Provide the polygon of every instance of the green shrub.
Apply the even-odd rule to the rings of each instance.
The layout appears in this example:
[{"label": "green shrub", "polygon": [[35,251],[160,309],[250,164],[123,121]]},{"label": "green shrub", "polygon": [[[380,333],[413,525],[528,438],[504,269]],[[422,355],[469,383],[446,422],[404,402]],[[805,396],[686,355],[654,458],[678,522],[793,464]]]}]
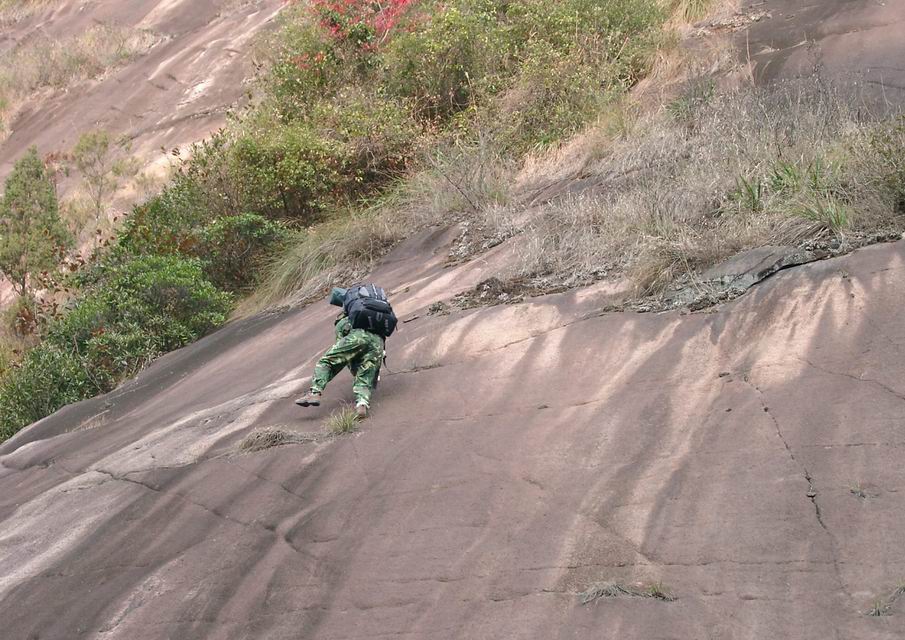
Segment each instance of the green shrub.
[{"label": "green shrub", "polygon": [[336,188],[342,190],[334,193],[350,198],[369,194],[400,177],[412,160],[421,130],[412,117],[411,107],[404,100],[370,95],[360,90],[351,89],[342,91],[331,102],[322,102],[312,108],[312,119],[317,121],[323,135],[330,137],[341,150],[341,173]]},{"label": "green shrub", "polygon": [[179,347],[198,338],[225,322],[231,301],[231,295],[220,291],[205,279],[200,261],[174,257],[148,256],[138,258],[113,270],[106,284],[96,293],[108,311],[111,324],[138,326],[155,337],[154,346],[162,353]]},{"label": "green shrub", "polygon": [[225,322],[232,299],[205,279],[200,261],[170,256],[146,256],[109,268],[91,290],[73,308],[51,324],[39,345],[30,351],[18,366],[10,370],[0,386],[0,438],[7,438],[24,426],[49,414],[67,404],[109,391],[158,356],[197,339]]},{"label": "green shrub", "polygon": [[166,255],[189,253],[195,240],[194,231],[205,224],[213,215],[195,179],[181,175],[173,184],[144,204],[136,206],[126,220],[123,227],[116,240],[117,251],[129,256],[135,256],[151,254]]},{"label": "green shrub", "polygon": [[[581,127],[608,99],[634,84],[646,71],[660,35],[664,14],[653,0],[569,0],[553,3],[528,0],[517,2],[460,0],[437,7],[434,13],[413,16],[414,28],[393,38],[382,51],[385,92],[414,100],[416,113],[424,120],[443,122],[475,104],[480,108],[466,117],[473,127],[477,122],[498,130],[503,143],[521,150],[528,145],[551,143]],[[454,120],[457,128],[462,129],[462,118]]]},{"label": "green shrub", "polygon": [[347,66],[336,45],[318,25],[311,22],[310,17],[296,8],[283,16],[283,28],[275,42],[275,52],[266,85],[267,92],[273,103],[278,106],[278,113],[285,123],[302,116],[312,102],[330,94],[346,75]]},{"label": "green shrub", "polygon": [[219,213],[207,204],[209,198],[216,198],[215,192],[203,193],[211,184],[203,184],[202,171],[195,165],[178,176],[176,182],[146,203],[135,207],[112,247],[76,275],[75,280],[80,287],[90,287],[109,277],[112,271],[128,263],[138,255],[179,256],[200,259],[208,279],[219,288],[230,291],[244,290],[254,282],[260,259],[287,236],[285,225],[256,214]]},{"label": "green shrub", "polygon": [[29,352],[19,366],[7,375],[0,386],[0,440],[5,440],[15,434],[19,429],[48,415],[65,405],[94,395],[102,391],[90,378],[82,360],[70,350],[64,350],[52,344],[42,344]]},{"label": "green shrub", "polygon": [[387,93],[414,100],[419,117],[429,120],[442,120],[469,105],[478,89],[492,93],[501,86],[494,81],[508,63],[511,53],[506,23],[498,19],[504,3],[486,0],[464,2],[460,0],[439,8],[418,28],[399,34],[387,44],[382,56]]},{"label": "green shrub", "polygon": [[345,177],[342,173],[343,163],[343,150],[341,145],[321,135],[307,124],[299,123],[277,127],[271,122],[266,122],[261,126],[253,126],[242,132],[233,143],[229,160],[234,171],[241,202],[240,210],[255,211],[272,218],[296,219],[308,224],[317,220],[325,209],[333,192],[339,188]]},{"label": "green shrub", "polygon": [[210,281],[219,288],[229,291],[240,291],[245,290],[254,283],[257,265],[272,249],[288,237],[288,230],[282,225],[255,214],[244,214],[236,216],[229,216],[217,219],[202,229],[198,235],[198,241],[192,251],[203,261],[205,273]]}]

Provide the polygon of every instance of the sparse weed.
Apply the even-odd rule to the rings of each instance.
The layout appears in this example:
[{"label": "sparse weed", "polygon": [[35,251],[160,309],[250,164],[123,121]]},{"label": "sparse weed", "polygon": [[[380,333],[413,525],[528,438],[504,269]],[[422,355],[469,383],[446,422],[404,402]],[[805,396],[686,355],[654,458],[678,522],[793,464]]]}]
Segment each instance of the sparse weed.
[{"label": "sparse weed", "polygon": [[715,95],[716,86],[715,82],[710,76],[693,79],[680,97],[667,104],[666,111],[677,120],[686,124],[692,123],[699,110],[705,106]]},{"label": "sparse weed", "polygon": [[0,27],[8,26],[30,17],[43,10],[55,4],[59,4],[60,0],[0,0]]},{"label": "sparse weed", "polygon": [[898,582],[895,588],[890,595],[885,598],[879,598],[875,599],[871,606],[864,614],[868,616],[876,617],[892,615],[892,609],[897,602],[905,593],[905,580]]},{"label": "sparse weed", "polygon": [[[149,31],[106,25],[97,25],[72,38],[55,39],[47,35],[40,35],[29,38],[20,46],[5,54],[0,61],[0,120],[8,121],[11,114],[24,100],[34,93],[43,89],[62,89],[77,81],[97,77],[110,69],[120,65],[145,52],[159,42],[159,36]],[[0,5],[0,25],[2,21],[3,5]]]},{"label": "sparse weed", "polygon": [[860,482],[850,486],[850,493],[859,498],[864,499],[868,498],[869,494],[865,491]]},{"label": "sparse weed", "polygon": [[877,599],[865,613],[866,616],[878,617],[890,615],[888,603],[883,599]]},{"label": "sparse weed", "polygon": [[660,581],[654,583],[647,587],[644,594],[649,597],[665,601],[672,601],[676,599]]},{"label": "sparse weed", "polygon": [[326,429],[329,434],[334,436],[338,436],[352,433],[357,431],[359,427],[359,419],[354,408],[347,406],[334,411],[326,421]]}]

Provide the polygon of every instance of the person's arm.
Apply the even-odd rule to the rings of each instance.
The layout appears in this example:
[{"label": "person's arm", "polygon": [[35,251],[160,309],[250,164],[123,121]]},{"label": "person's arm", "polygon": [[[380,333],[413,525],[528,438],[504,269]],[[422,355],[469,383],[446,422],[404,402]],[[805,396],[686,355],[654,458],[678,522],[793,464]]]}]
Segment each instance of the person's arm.
[{"label": "person's arm", "polygon": [[341,313],[338,317],[335,323],[336,340],[338,340],[348,335],[352,328],[349,320],[345,313]]}]

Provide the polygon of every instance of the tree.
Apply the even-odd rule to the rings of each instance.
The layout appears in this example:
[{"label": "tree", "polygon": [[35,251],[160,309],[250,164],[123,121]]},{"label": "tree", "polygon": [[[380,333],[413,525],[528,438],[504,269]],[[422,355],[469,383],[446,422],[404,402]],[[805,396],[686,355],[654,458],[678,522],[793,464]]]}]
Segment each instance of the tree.
[{"label": "tree", "polygon": [[72,245],[72,239],[59,215],[59,208],[54,186],[36,149],[32,147],[25,155],[17,161],[12,172],[6,181],[4,194],[0,204],[0,271],[11,283],[18,294],[23,297],[28,291],[29,276],[56,268],[59,263],[63,250]]},{"label": "tree", "polygon": [[101,130],[84,133],[72,151],[72,161],[83,178],[95,221],[95,249],[97,245],[97,235],[100,231],[101,218],[106,212],[109,200],[116,192],[120,185],[120,180],[135,173],[137,168],[134,158],[122,156],[128,153],[130,145],[127,140],[113,141],[109,133]]}]

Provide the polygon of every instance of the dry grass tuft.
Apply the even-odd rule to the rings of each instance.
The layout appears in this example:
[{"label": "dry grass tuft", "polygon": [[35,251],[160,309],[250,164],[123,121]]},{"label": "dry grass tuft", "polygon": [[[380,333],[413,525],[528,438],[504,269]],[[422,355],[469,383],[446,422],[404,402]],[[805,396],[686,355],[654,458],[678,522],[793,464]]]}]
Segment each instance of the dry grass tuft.
[{"label": "dry grass tuft", "polygon": [[315,433],[301,433],[276,427],[255,430],[241,441],[238,446],[239,452],[248,453],[261,451],[275,447],[292,444],[301,444],[318,441],[322,436]]},{"label": "dry grass tuft", "polygon": [[585,591],[579,594],[580,599],[582,604],[588,604],[601,598],[611,598],[623,596],[632,596],[636,594],[632,590],[617,583],[609,582],[601,582],[593,585]]},{"label": "dry grass tuft", "polygon": [[715,4],[714,0],[676,0],[673,3],[673,13],[678,20],[686,22],[694,22],[705,17],[710,10]]},{"label": "dry grass tuft", "polygon": [[337,282],[348,282],[363,276],[394,243],[403,238],[406,230],[386,217],[370,212],[345,219],[340,218],[299,232],[289,242],[286,250],[276,254],[265,268],[265,276],[255,292],[240,305],[236,316],[244,317],[273,306],[303,303],[320,296]]},{"label": "dry grass tuft", "polygon": [[658,599],[664,601],[674,601],[675,597],[671,595],[661,582],[654,583],[648,586],[640,588],[629,587],[615,582],[601,582],[593,585],[585,591],[578,595],[582,604],[588,604],[603,598],[628,597],[642,597]]}]

